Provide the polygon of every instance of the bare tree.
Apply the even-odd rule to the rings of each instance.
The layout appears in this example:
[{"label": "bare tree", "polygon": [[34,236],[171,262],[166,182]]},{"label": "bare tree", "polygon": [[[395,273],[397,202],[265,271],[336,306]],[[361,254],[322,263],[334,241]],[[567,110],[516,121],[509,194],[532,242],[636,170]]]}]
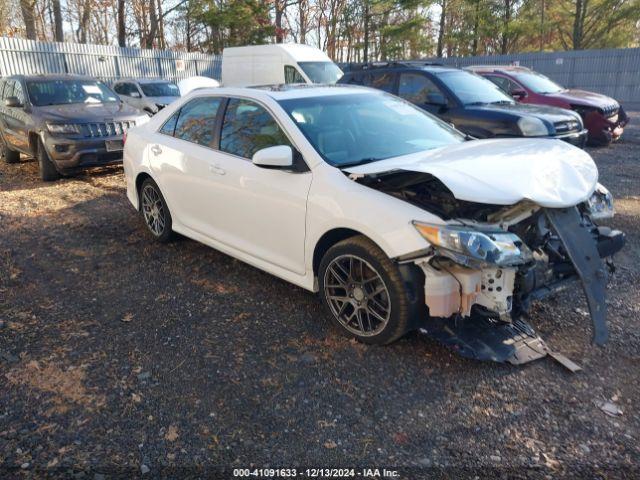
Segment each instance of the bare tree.
[{"label": "bare tree", "polygon": [[35,0],[20,0],[20,6],[25,26],[25,31],[27,39],[33,40],[37,40],[37,35],[35,23]]},{"label": "bare tree", "polygon": [[440,4],[441,10],[439,27],[438,34],[436,54],[438,58],[443,56],[444,39],[446,28],[447,4],[447,0],[441,0]]},{"label": "bare tree", "polygon": [[126,47],[126,19],[125,21],[126,7],[125,0],[117,0],[117,31],[118,45],[121,47]]},{"label": "bare tree", "polygon": [[54,37],[55,41],[60,42],[64,42],[63,24],[61,8],[60,0],[52,0],[52,5],[54,21]]}]

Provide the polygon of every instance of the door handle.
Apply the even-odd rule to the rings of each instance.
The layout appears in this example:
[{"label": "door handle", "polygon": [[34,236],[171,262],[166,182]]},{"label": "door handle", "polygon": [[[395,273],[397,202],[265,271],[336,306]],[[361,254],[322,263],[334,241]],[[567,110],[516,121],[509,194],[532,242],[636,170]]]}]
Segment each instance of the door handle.
[{"label": "door handle", "polygon": [[160,155],[162,152],[162,150],[159,145],[155,145],[151,147],[151,151],[156,155]]},{"label": "door handle", "polygon": [[210,172],[211,172],[218,175],[223,175],[227,172],[224,169],[215,164],[210,164],[209,167]]}]

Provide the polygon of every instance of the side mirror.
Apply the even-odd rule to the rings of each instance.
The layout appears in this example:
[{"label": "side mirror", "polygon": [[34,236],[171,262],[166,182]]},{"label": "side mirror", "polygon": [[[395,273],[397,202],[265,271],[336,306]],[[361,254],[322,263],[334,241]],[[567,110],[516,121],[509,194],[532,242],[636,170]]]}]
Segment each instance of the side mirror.
[{"label": "side mirror", "polygon": [[255,153],[252,158],[252,163],[258,166],[268,168],[291,168],[293,165],[293,149],[289,146],[281,145],[265,148],[260,150]]},{"label": "side mirror", "polygon": [[141,98],[141,94],[140,93],[136,91],[132,91],[130,94],[131,97],[134,98]]},{"label": "side mirror", "polygon": [[525,90],[517,89],[511,91],[511,94],[514,99],[519,100],[527,96],[527,94]]},{"label": "side mirror", "polygon": [[426,104],[442,107],[446,107],[447,105],[447,101],[445,97],[440,93],[433,92],[428,94],[427,93],[427,97]]},{"label": "side mirror", "polygon": [[13,96],[5,99],[5,106],[10,107],[17,108],[21,108],[24,106],[23,105],[17,97]]}]

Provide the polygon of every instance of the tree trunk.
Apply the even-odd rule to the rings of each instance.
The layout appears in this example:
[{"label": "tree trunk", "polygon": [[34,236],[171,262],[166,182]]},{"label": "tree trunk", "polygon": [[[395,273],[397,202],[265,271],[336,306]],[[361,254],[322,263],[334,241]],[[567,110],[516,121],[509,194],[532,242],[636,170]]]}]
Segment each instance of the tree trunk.
[{"label": "tree trunk", "polygon": [[64,42],[63,26],[63,22],[62,17],[60,0],[52,0],[52,6],[54,18],[54,37],[55,41],[60,42]]},{"label": "tree trunk", "polygon": [[36,40],[37,36],[35,22],[35,6],[34,1],[30,0],[20,0],[20,4],[22,15],[24,21],[26,34],[27,39]]},{"label": "tree trunk", "polygon": [[442,57],[443,55],[444,37],[446,25],[447,4],[447,0],[441,0],[441,9],[440,22],[438,34],[437,47],[437,57]]},{"label": "tree trunk", "polygon": [[284,31],[282,27],[283,10],[284,10],[283,0],[277,0],[274,2],[275,10],[275,42],[279,44],[284,42]]},{"label": "tree trunk", "polygon": [[88,31],[90,26],[91,12],[91,0],[85,0],[82,11],[77,33],[79,43],[86,44],[88,39]]},{"label": "tree trunk", "polygon": [[126,47],[126,33],[125,10],[125,0],[117,0],[117,27],[118,45],[121,47]]},{"label": "tree trunk", "polygon": [[159,46],[161,49],[165,49],[166,45],[164,27],[164,16],[162,8],[162,0],[157,0],[158,23],[158,34]]},{"label": "tree trunk", "polygon": [[149,5],[150,11],[149,9],[150,19],[150,25],[149,30],[145,38],[143,48],[150,49],[154,48],[154,42],[158,29],[158,18],[157,16],[155,2],[151,2]]},{"label": "tree trunk", "polygon": [[573,50],[580,50],[582,46],[584,23],[585,19],[588,0],[576,0],[575,13],[573,29]]},{"label": "tree trunk", "polygon": [[366,63],[369,61],[369,19],[370,21],[369,14],[369,0],[364,0],[364,22],[363,55],[363,62]]},{"label": "tree trunk", "polygon": [[306,40],[307,16],[307,0],[300,0],[298,4],[299,22],[299,34],[298,43],[304,44]]},{"label": "tree trunk", "polygon": [[472,56],[476,56],[478,53],[479,30],[480,18],[480,0],[476,0],[475,3],[474,15],[473,36],[472,52]]},{"label": "tree trunk", "polygon": [[503,29],[501,41],[501,54],[507,54],[509,47],[509,41],[510,35],[509,30],[511,19],[511,0],[504,0],[504,14]]}]

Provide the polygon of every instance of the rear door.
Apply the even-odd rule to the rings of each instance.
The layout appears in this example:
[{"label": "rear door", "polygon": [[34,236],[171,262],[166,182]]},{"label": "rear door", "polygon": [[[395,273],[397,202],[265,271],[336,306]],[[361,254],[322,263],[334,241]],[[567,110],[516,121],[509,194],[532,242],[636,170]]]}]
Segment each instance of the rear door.
[{"label": "rear door", "polygon": [[212,171],[217,145],[217,132],[218,110],[224,101],[223,97],[204,96],[193,99],[166,121],[159,131],[153,134],[148,153],[151,166],[156,173],[162,191],[177,222],[202,235],[212,238],[219,237],[218,227],[213,213],[225,211],[217,200],[217,178]]}]

